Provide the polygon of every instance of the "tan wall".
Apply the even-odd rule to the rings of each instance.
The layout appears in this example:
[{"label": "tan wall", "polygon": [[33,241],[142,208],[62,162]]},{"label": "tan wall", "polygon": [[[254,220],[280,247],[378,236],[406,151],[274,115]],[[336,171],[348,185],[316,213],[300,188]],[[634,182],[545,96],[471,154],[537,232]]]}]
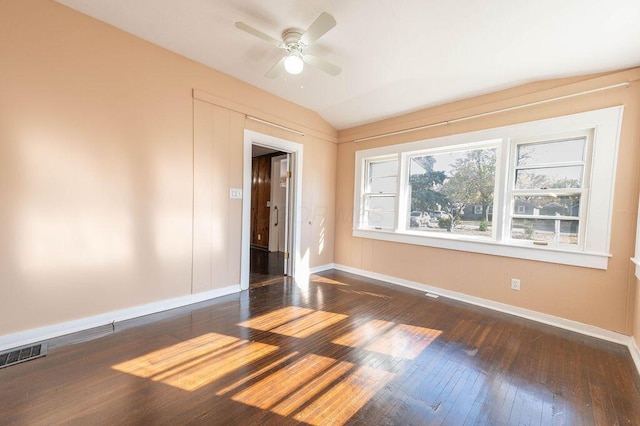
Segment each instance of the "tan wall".
[{"label": "tan wall", "polygon": [[[321,220],[302,226],[303,251],[308,251],[310,267],[333,261],[335,164],[336,158],[335,131],[315,113],[148,43],[49,0],[5,0],[0,3],[0,235],[0,336],[192,293],[192,227],[194,182],[193,87],[220,97],[224,105],[214,107],[216,132],[209,158],[195,158],[204,174],[211,176],[209,202],[216,207],[215,215],[195,217],[215,231],[218,243],[209,259],[212,277],[195,283],[195,292],[239,283],[240,253],[240,201],[229,199],[229,187],[242,187],[242,134],[244,127],[273,134],[272,128],[245,120],[244,112],[303,130],[310,135],[295,141],[304,144],[306,159],[320,158],[325,164],[305,161],[304,183],[309,186],[301,201],[307,210],[322,213]],[[317,246],[322,237],[326,242],[321,253]],[[290,139],[290,134],[280,132],[277,136]]]},{"label": "tan wall", "polygon": [[[635,303],[631,295],[635,284],[630,259],[633,255],[639,174],[640,140],[640,68],[619,73],[540,82],[457,102],[368,125],[339,132],[337,210],[335,263],[405,279],[576,321],[631,335],[635,312]],[[352,237],[352,223],[354,164],[356,150],[479,130],[608,107],[616,105],[625,106],[614,198],[611,249],[612,256],[606,271],[442,249]],[[356,143],[352,140],[382,133],[409,128],[593,89],[621,82],[634,81],[630,88],[620,88],[420,131]],[[511,277],[521,278],[522,288],[518,293],[510,289]]]}]

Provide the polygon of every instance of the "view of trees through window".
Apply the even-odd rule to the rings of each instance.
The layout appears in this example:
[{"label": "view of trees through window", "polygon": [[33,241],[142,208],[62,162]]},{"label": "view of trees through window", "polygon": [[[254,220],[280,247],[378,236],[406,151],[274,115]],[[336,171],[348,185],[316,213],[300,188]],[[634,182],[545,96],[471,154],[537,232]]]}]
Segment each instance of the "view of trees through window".
[{"label": "view of trees through window", "polygon": [[497,148],[484,148],[470,150],[411,157],[409,169],[410,209],[409,223],[411,229],[429,232],[448,232],[485,237],[492,237],[492,211],[494,192]]}]

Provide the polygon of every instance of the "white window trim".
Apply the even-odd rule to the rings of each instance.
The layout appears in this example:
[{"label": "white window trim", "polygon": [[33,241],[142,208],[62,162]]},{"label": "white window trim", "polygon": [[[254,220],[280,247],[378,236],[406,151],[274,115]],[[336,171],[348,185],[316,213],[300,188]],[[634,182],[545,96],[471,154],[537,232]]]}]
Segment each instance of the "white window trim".
[{"label": "white window trim", "polygon": [[[623,111],[622,105],[598,110],[480,131],[357,151],[355,157],[355,176],[353,236],[456,250],[600,269],[607,269],[609,256],[612,212],[618,149]],[[418,231],[400,230],[398,224],[402,219],[400,210],[397,216],[395,230],[381,230],[361,229],[359,225],[364,159],[372,157],[398,155],[401,164],[406,156],[415,151],[454,147],[460,145],[474,146],[479,141],[492,141],[497,139],[501,141],[498,149],[496,169],[496,195],[494,199],[494,236],[499,241],[491,241],[458,235],[426,235]],[[507,192],[511,140],[525,139],[585,130],[594,128],[594,134],[591,161],[590,196],[588,202],[584,248],[580,251],[568,248],[535,246],[529,241],[521,243],[505,238],[505,219],[511,202],[506,198]],[[406,167],[401,167],[399,184],[398,199],[403,198]],[[639,266],[640,247],[636,252],[636,261]]]},{"label": "white window trim", "polygon": [[635,257],[630,259],[635,265],[635,274],[636,278],[640,280],[640,201],[639,199],[638,213],[636,234]]},{"label": "white window trim", "polygon": [[[571,131],[564,134],[559,134],[540,136],[522,139],[511,139],[511,155],[508,179],[509,185],[506,196],[509,204],[509,210],[511,210],[511,203],[514,198],[514,185],[516,169],[518,146],[524,144],[540,142],[545,142],[554,140],[569,139],[576,137],[584,137],[586,155],[581,163],[584,169],[583,173],[582,186],[575,192],[579,192],[581,197],[581,205],[588,207],[580,209],[579,217],[576,218],[581,226],[587,223],[587,213],[589,209],[589,198],[591,175],[591,170],[593,163],[593,150],[591,149],[595,133],[593,129],[589,129],[584,131]],[[577,247],[578,251],[585,251],[584,241],[586,232],[580,232]],[[574,192],[573,188],[568,190],[558,189],[551,189],[545,191],[548,192],[565,193]],[[554,245],[562,250],[566,245],[559,245],[552,243],[546,244],[553,249]],[[514,215],[510,213],[508,220],[509,228]],[[511,231],[507,231],[510,240]],[[520,242],[511,240],[513,243],[518,244]],[[516,211],[515,215],[522,214]],[[540,195],[544,195],[543,190]]]},{"label": "white window trim", "polygon": [[[409,165],[412,157],[427,155],[432,155],[445,152],[446,153],[456,151],[449,146],[442,147],[444,148],[426,149],[417,151],[404,151],[400,153],[399,172],[399,185],[409,180]],[[499,140],[489,140],[487,141],[475,142],[467,144],[459,144],[460,151],[465,151],[478,149],[493,148],[497,149],[496,156],[499,157],[500,151]],[[397,196],[399,203],[398,216],[406,218],[409,212],[410,201],[407,193],[399,188],[397,192]],[[399,229],[400,223],[398,221],[395,229]],[[496,176],[498,173],[498,166],[496,163]],[[400,231],[410,233],[410,230]],[[419,235],[423,235],[421,232]]]},{"label": "white window trim", "polygon": [[[365,223],[365,216],[367,211],[365,207],[366,202],[365,197],[373,197],[377,196],[384,197],[394,197],[394,220],[393,229],[396,229],[398,225],[398,195],[397,191],[393,193],[385,193],[381,195],[373,193],[367,192],[366,189],[368,185],[367,179],[363,178],[361,187],[360,208],[360,224]],[[391,161],[398,161],[397,155],[386,156],[373,157],[369,157],[365,162],[367,164]],[[365,229],[386,230],[390,230],[387,228],[369,226]],[[399,164],[396,177],[399,181],[400,178],[399,171]],[[369,177],[365,169],[363,170],[363,176]]]}]

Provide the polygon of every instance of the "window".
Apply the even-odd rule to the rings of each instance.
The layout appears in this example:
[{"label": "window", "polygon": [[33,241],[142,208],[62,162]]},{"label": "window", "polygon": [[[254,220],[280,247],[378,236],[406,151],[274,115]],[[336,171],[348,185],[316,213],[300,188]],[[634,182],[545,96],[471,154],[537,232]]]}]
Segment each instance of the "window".
[{"label": "window", "polygon": [[510,220],[510,237],[515,240],[529,240],[539,245],[580,246],[581,229],[580,204],[585,195],[583,186],[588,179],[589,168],[586,162],[587,143],[591,138],[590,133],[560,140],[546,140],[524,143],[515,142],[513,172],[511,183],[511,203],[513,207]]},{"label": "window", "polygon": [[467,216],[482,215],[493,204],[495,185],[495,172],[497,148],[495,142],[490,145],[478,148],[477,145],[460,147],[455,150],[446,150],[438,149],[407,155],[409,167],[408,190],[409,212],[423,211],[427,213],[430,219],[426,227],[420,227],[420,231],[426,233],[449,233],[484,238],[492,238],[492,226],[485,224],[481,226],[482,218]]},{"label": "window", "polygon": [[363,227],[375,229],[393,229],[395,220],[396,202],[396,196],[398,180],[398,165],[397,158],[387,158],[371,159],[366,161],[366,172],[365,185],[363,195],[363,212],[362,223]]},{"label": "window", "polygon": [[356,155],[356,187],[354,205],[354,236],[582,266],[607,269],[617,148],[623,107],[614,107],[600,110],[481,131],[358,151]]}]

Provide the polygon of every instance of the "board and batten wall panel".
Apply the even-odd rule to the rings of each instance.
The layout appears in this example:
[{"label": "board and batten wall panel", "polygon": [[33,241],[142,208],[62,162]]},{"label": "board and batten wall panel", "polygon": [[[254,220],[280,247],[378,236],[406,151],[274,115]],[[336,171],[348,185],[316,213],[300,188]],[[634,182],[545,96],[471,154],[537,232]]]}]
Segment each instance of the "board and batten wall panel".
[{"label": "board and batten wall panel", "polygon": [[240,261],[241,251],[239,237],[241,230],[242,199],[230,199],[229,188],[242,188],[242,154],[244,117],[238,113],[194,98],[194,176],[193,289],[194,293],[240,284]]},{"label": "board and batten wall panel", "polygon": [[[632,297],[636,283],[631,272],[636,223],[640,149],[640,68],[621,72],[534,83],[413,113],[339,132],[337,179],[340,183],[337,189],[337,212],[335,260],[338,264],[421,283],[468,295],[527,309],[630,335],[638,307]],[[475,253],[353,237],[354,170],[356,150],[383,146],[538,120],[619,105],[625,106],[616,174],[609,266],[607,271]],[[631,82],[630,87],[609,90],[419,131],[356,143],[353,139],[471,115],[625,82]],[[510,278],[520,278],[522,286],[520,291],[510,290]]]}]

